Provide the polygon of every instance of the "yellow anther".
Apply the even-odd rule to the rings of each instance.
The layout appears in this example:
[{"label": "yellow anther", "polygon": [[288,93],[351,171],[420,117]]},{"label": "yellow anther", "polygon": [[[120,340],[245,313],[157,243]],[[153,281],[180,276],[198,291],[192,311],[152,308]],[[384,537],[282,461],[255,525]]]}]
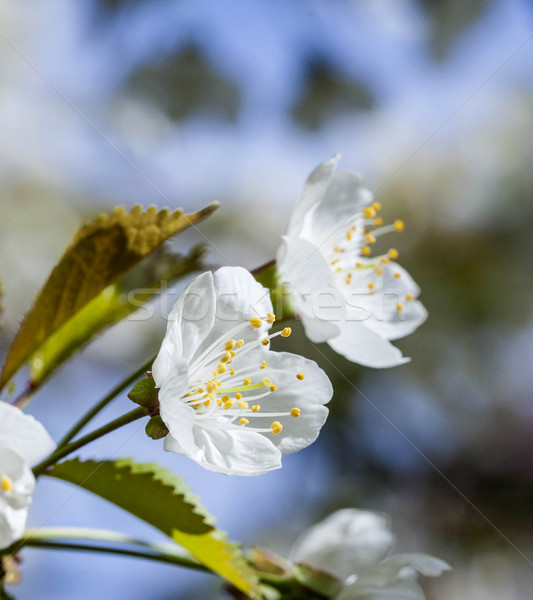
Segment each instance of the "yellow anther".
[{"label": "yellow anther", "polygon": [[334,247],[334,252],[341,253],[343,253],[345,250],[344,249],[337,246]]},{"label": "yellow anther", "polygon": [[356,226],[354,225],[353,224],[350,228],[351,231],[354,232],[356,231]]},{"label": "yellow anther", "polygon": [[223,408],[225,409],[223,410],[228,410],[233,407],[234,403],[234,401],[233,400],[229,400],[225,402]]},{"label": "yellow anther", "polygon": [[267,363],[266,361],[262,361],[262,363],[260,367],[260,369],[265,369],[267,367]]},{"label": "yellow anther", "polygon": [[304,374],[300,373],[299,372],[296,376],[298,380],[304,380],[305,377]]},{"label": "yellow anther", "polygon": [[243,346],[244,345],[244,341],[245,340],[241,339],[236,342],[236,347],[239,348]]},{"label": "yellow anther", "polygon": [[232,355],[229,351],[225,353],[221,359],[221,362],[224,363],[231,361]]},{"label": "yellow anther", "polygon": [[253,406],[252,407],[252,412],[254,412],[255,413],[260,411],[261,410],[261,406],[259,405],[255,405]]},{"label": "yellow anther", "polygon": [[222,396],[222,401],[225,402],[229,401],[230,399],[231,398],[227,395],[223,395],[225,396]]},{"label": "yellow anther", "polygon": [[396,306],[397,311],[401,311],[404,307],[403,304],[399,303]]},{"label": "yellow anther", "polygon": [[401,273],[397,272],[395,274],[394,272],[394,277],[397,278],[401,278]]},{"label": "yellow anther", "polygon": [[411,301],[414,300],[415,297],[414,294],[409,293],[409,294],[406,295],[406,299],[407,301]]},{"label": "yellow anther", "polygon": [[240,400],[242,398],[242,394],[239,392],[238,392],[235,394],[235,398],[238,400]]},{"label": "yellow anther", "polygon": [[237,353],[233,350],[231,350],[230,353],[231,357],[234,357],[236,354]]},{"label": "yellow anther", "polygon": [[246,386],[251,384],[251,379],[247,378],[243,381],[243,385],[245,385]]},{"label": "yellow anther", "polygon": [[221,407],[222,405],[222,401],[219,399],[217,399],[217,403],[218,407]]},{"label": "yellow anther", "polygon": [[374,288],[374,284],[373,282],[369,282],[368,284],[368,288],[372,290]]},{"label": "yellow anther", "polygon": [[380,217],[376,217],[378,218],[375,218],[373,223],[375,227],[381,226],[383,223],[383,219]]},{"label": "yellow anther", "polygon": [[3,491],[6,492],[10,492],[12,489],[12,483],[11,479],[7,476],[3,476],[1,479],[1,486]]},{"label": "yellow anther", "polygon": [[246,409],[249,408],[249,404],[242,400],[239,400],[237,404],[238,408],[242,409]]},{"label": "yellow anther", "polygon": [[405,229],[405,225],[404,221],[400,220],[396,220],[394,223],[394,227],[396,231],[400,232],[404,230]]},{"label": "yellow anther", "polygon": [[206,400],[203,404],[205,405],[203,406],[209,407],[211,404],[211,400]]},{"label": "yellow anther", "polygon": [[376,201],[374,203],[373,201],[372,207],[377,211],[381,210],[382,206],[380,202]]},{"label": "yellow anther", "polygon": [[275,314],[273,313],[267,313],[267,317],[266,320],[268,324],[272,324],[275,322],[276,318]]},{"label": "yellow anther", "polygon": [[351,241],[353,236],[352,232],[350,229],[346,234],[346,239],[349,241]]},{"label": "yellow anther", "polygon": [[272,432],[277,435],[277,434],[281,433],[281,432],[283,428],[282,424],[278,421],[274,421],[271,425]]},{"label": "yellow anther", "polygon": [[331,266],[333,266],[338,263],[339,263],[339,260],[341,259],[334,259],[334,260],[330,262]]},{"label": "yellow anther", "polygon": [[364,217],[367,218],[374,218],[376,215],[376,211],[374,207],[370,206],[366,207],[365,207],[362,212]]},{"label": "yellow anther", "polygon": [[337,273],[338,273],[342,272],[342,268],[340,267],[339,267],[334,271]]},{"label": "yellow anther", "polygon": [[290,415],[293,417],[299,417],[301,413],[301,412],[300,408],[295,407],[291,409]]},{"label": "yellow anther", "polygon": [[231,374],[229,375],[234,375],[236,374],[236,370],[233,368],[231,368],[229,372]]},{"label": "yellow anther", "polygon": [[260,328],[263,324],[262,319],[258,317],[254,317],[249,321],[252,327],[256,328]]},{"label": "yellow anther", "polygon": [[362,267],[364,265],[360,262],[358,260],[355,264],[355,267],[358,268]]},{"label": "yellow anther", "polygon": [[373,244],[377,242],[376,237],[369,233],[365,234],[365,239],[368,244]]},{"label": "yellow anther", "polygon": [[282,330],[281,335],[283,337],[288,337],[290,336],[292,331],[290,327],[287,327]]},{"label": "yellow anther", "polygon": [[216,383],[211,380],[209,380],[206,386],[207,392],[210,393],[214,392],[216,389]]},{"label": "yellow anther", "polygon": [[225,350],[228,351],[232,350],[235,346],[236,344],[235,340],[231,339],[227,341],[224,347]]},{"label": "yellow anther", "polygon": [[266,338],[262,340],[261,343],[263,346],[267,346],[269,344],[269,340],[270,339]]},{"label": "yellow anther", "polygon": [[277,386],[275,385],[271,385],[269,388],[270,392],[274,392],[278,390]]},{"label": "yellow anther", "polygon": [[386,264],[390,263],[390,259],[389,258],[384,256],[385,257],[381,257],[381,259],[380,259],[382,263]]},{"label": "yellow anther", "polygon": [[393,248],[391,249],[389,249],[388,254],[390,258],[394,260],[398,258],[399,254],[398,250],[397,250]]},{"label": "yellow anther", "polygon": [[223,363],[219,363],[217,367],[217,372],[220,374],[225,373],[227,369],[225,365]]},{"label": "yellow anther", "polygon": [[249,420],[243,417],[239,421],[239,425],[245,425],[249,423]]},{"label": "yellow anther", "polygon": [[384,272],[383,268],[379,267],[377,267],[375,273],[376,271],[376,275],[381,276],[382,276]]},{"label": "yellow anther", "polygon": [[363,246],[362,250],[362,254],[365,256],[369,256],[371,253],[371,248],[368,246]]},{"label": "yellow anther", "polygon": [[198,394],[204,393],[204,390],[202,388],[198,388],[196,391],[197,395]]}]

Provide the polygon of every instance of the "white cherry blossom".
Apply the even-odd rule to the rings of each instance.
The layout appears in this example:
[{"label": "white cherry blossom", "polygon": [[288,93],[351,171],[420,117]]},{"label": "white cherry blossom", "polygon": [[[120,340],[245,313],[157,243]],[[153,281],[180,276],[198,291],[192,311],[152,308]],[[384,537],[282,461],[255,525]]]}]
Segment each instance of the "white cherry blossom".
[{"label": "white cherry blossom", "polygon": [[30,467],[52,452],[55,448],[55,444],[41,424],[32,417],[25,414],[19,409],[4,402],[0,402],[0,549],[8,546],[21,537],[24,530],[35,484],[35,479]]},{"label": "white cherry blossom", "polygon": [[290,328],[281,328],[274,334],[267,333],[275,320],[268,290],[258,283],[248,271],[239,267],[223,267],[213,274],[208,272],[197,277],[179,297],[170,314],[167,331],[152,371],[159,392],[160,414],[169,431],[164,444],[165,450],[188,456],[207,469],[230,475],[256,475],[281,467],[281,456],[303,449],[316,439],[328,413],[326,406],[332,395],[332,388],[328,378],[315,363],[297,355],[269,350],[270,339],[277,336],[285,337],[290,334]]},{"label": "white cherry blossom", "polygon": [[304,563],[335,576],[346,585],[338,597],[342,600],[425,600],[424,593],[416,581],[418,573],[426,576],[437,577],[450,568],[447,563],[437,558],[424,554],[399,554],[391,557],[391,552],[395,542],[395,538],[390,529],[388,517],[374,512],[354,509],[343,509],[334,513],[302,534],[292,549],[291,558],[294,563]]},{"label": "white cherry blossom", "polygon": [[417,299],[420,292],[419,287],[402,267],[397,264],[398,250],[390,247],[380,253],[373,252],[374,244],[382,245],[380,238],[388,233],[404,231],[404,222],[399,220],[385,226],[379,214],[381,206],[364,186],[362,179],[356,174],[336,170],[339,156],[335,156],[315,169],[308,178],[292,216],[277,257],[278,272],[282,283],[288,289],[296,311],[301,318],[307,335],[312,342],[326,342],[336,351],[351,361],[367,366],[380,368],[396,366],[409,360],[390,342],[413,332],[427,317],[426,310]]}]

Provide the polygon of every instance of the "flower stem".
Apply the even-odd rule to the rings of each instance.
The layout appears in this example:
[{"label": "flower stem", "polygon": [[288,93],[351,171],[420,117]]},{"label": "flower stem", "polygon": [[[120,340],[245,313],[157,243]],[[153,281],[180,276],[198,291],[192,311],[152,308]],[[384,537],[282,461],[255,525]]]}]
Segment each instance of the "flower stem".
[{"label": "flower stem", "polygon": [[43,461],[36,466],[33,470],[35,477],[40,475],[50,466],[54,464],[62,458],[89,443],[123,426],[150,414],[150,412],[147,408],[139,407],[133,410],[73,442],[58,448]]},{"label": "flower stem", "polygon": [[149,370],[155,359],[153,358],[130,375],[120,383],[112,390],[99,402],[92,408],[72,427],[58,443],[58,449],[68,444],[90,421],[118,395],[145,372]]},{"label": "flower stem", "polygon": [[96,545],[88,543],[70,542],[55,541],[42,538],[32,538],[31,537],[22,541],[18,546],[66,550],[88,551],[111,554],[115,554],[146,559],[184,567],[196,570],[208,571],[208,569],[193,559],[175,554],[167,553],[155,550],[147,550]]}]

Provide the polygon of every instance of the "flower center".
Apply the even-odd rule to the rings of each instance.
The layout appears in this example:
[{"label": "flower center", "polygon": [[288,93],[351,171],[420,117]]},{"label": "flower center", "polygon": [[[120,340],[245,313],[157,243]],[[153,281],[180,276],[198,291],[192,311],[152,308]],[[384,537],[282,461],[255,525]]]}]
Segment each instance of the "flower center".
[{"label": "flower center", "polygon": [[[360,293],[365,293],[372,296],[376,294],[376,289],[383,286],[384,265],[390,264],[399,257],[398,249],[390,248],[386,254],[376,256],[374,260],[362,262],[361,258],[370,259],[372,252],[372,247],[380,236],[393,232],[401,232],[406,228],[403,220],[397,220],[388,225],[383,226],[383,219],[376,214],[382,209],[380,202],[374,202],[371,206],[367,206],[357,213],[346,231],[340,233],[326,257],[338,283],[347,286]],[[414,294],[406,294],[404,298],[405,303],[415,299]],[[399,313],[404,309],[404,305],[400,300],[396,305],[396,309]],[[401,272],[397,270],[392,274],[397,279],[401,278]]]},{"label": "flower center", "polygon": [[2,476],[0,483],[1,487],[4,492],[9,492],[11,491],[13,487],[11,478],[7,476]]},{"label": "flower center", "polygon": [[[254,350],[260,350],[262,346],[268,346],[272,338],[279,336],[286,338],[291,334],[291,329],[287,327],[260,340],[254,340],[246,343],[243,339],[235,339],[245,328],[261,328],[265,321],[269,324],[273,324],[276,316],[269,312],[264,319],[257,317],[251,318],[248,322],[242,323],[220,337],[199,356],[190,366],[189,392],[180,399],[195,409],[198,420],[214,419],[223,420],[225,426],[231,427],[246,426],[250,423],[249,418],[264,417],[274,419],[269,428],[248,427],[249,430],[261,433],[281,433],[283,426],[279,418],[300,416],[300,409],[296,407],[287,412],[265,412],[259,400],[268,406],[269,398],[279,390],[275,382],[264,376],[268,366],[266,361],[236,369],[229,366],[236,360]],[[294,377],[300,382],[305,376],[298,372]]]}]

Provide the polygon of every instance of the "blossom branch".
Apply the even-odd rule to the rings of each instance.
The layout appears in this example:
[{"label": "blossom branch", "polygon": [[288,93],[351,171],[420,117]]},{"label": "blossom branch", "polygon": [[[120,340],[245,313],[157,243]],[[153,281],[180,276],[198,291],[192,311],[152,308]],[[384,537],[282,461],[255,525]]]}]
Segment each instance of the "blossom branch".
[{"label": "blossom branch", "polygon": [[102,410],[117,396],[134,382],[150,368],[156,357],[154,357],[121,382],[91,409],[68,431],[58,444],[58,448],[65,446]]},{"label": "blossom branch", "polygon": [[95,440],[119,428],[143,417],[150,415],[150,411],[143,407],[139,407],[114,420],[83,437],[78,440],[58,448],[43,461],[36,466],[33,470],[34,476],[37,477],[45,472],[47,468],[78,449]]}]

